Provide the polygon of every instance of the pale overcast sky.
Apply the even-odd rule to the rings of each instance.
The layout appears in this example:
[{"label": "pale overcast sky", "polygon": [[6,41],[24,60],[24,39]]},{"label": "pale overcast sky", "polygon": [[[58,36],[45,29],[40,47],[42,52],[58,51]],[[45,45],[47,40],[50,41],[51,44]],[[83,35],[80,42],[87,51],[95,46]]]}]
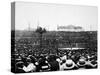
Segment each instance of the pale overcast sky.
[{"label": "pale overcast sky", "polygon": [[83,6],[73,5],[53,4],[49,4],[35,3],[27,2],[29,3],[25,2],[16,2],[15,11],[15,29],[22,30],[27,29],[29,24],[30,24],[31,29],[32,28],[36,28],[39,22],[39,25],[46,28],[50,30],[55,30],[57,29],[57,25],[62,26],[60,25],[64,26],[71,25],[80,26],[84,28],[84,30],[97,30],[98,20],[98,14],[97,7],[91,6]]}]

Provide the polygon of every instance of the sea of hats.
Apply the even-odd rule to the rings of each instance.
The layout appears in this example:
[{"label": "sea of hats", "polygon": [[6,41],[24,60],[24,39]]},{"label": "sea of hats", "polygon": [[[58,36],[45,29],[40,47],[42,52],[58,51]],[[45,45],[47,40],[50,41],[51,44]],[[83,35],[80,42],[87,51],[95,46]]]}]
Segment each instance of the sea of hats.
[{"label": "sea of hats", "polygon": [[[96,44],[94,43],[91,44],[94,46],[90,46],[92,48],[87,48],[83,50],[59,50],[59,51],[57,50],[58,46],[57,44],[59,43],[62,47],[63,46],[67,44],[71,45],[69,43],[74,41],[81,43],[87,42],[88,43],[89,41],[89,45],[90,45],[90,38],[87,39],[85,35],[84,38],[83,36],[84,40],[83,39],[79,40],[80,36],[79,37],[75,39],[73,39],[74,35],[72,38],[68,38],[69,34],[63,33],[62,32],[62,36],[60,32],[60,36],[59,38],[61,39],[56,39],[58,38],[54,37],[56,35],[52,35],[52,39],[51,37],[51,35],[52,34],[48,35],[48,39],[46,34],[46,38],[44,38],[42,39],[43,43],[42,41],[42,46],[40,49],[40,40],[34,37],[28,38],[23,38],[25,37],[15,40],[14,38],[13,40],[15,44],[12,43],[12,48],[14,44],[14,47],[12,51],[11,60],[11,68],[13,72],[19,73],[36,72],[41,72],[52,71],[56,71],[69,70],[82,69],[97,68],[97,51]],[[94,40],[92,38],[91,41],[96,42],[95,37]],[[67,41],[66,39],[67,36]],[[77,41],[75,40],[77,39]]]},{"label": "sea of hats", "polygon": [[23,54],[14,54],[11,56],[17,58],[13,61],[12,59],[14,66],[15,64],[15,68],[13,65],[12,69],[17,73],[21,73],[32,72],[43,72],[50,71],[69,70],[82,69],[97,68],[97,58],[96,54],[93,53],[89,55],[90,54],[86,54],[85,57],[83,52],[83,54],[79,54],[77,53],[73,55],[74,54],[70,51],[68,55],[66,55],[66,53],[62,55],[53,55],[55,54],[45,55],[41,54],[40,56],[32,55],[27,55],[27,56]]}]

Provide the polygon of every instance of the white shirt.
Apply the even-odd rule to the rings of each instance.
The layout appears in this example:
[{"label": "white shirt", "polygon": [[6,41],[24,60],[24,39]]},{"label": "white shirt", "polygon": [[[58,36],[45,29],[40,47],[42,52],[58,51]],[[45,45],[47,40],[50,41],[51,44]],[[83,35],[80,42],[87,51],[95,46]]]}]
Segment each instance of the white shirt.
[{"label": "white shirt", "polygon": [[36,70],[36,66],[32,63],[31,63],[26,67],[25,65],[23,68],[24,71],[26,72],[35,71]]}]

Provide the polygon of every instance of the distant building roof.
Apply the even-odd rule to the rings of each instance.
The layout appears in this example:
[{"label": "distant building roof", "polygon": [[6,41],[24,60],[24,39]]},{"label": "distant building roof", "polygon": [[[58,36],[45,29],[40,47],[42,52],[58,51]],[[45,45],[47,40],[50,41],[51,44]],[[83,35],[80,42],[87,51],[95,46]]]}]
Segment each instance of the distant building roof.
[{"label": "distant building roof", "polygon": [[57,30],[60,31],[83,31],[83,28],[79,26],[69,25],[67,26],[57,26]]}]

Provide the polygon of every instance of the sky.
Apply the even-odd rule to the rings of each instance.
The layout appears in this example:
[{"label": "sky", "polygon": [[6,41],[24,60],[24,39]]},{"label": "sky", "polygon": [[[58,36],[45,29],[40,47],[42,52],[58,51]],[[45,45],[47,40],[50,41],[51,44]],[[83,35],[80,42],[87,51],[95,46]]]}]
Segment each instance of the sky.
[{"label": "sky", "polygon": [[72,25],[79,26],[83,27],[84,30],[89,31],[93,31],[97,30],[98,20],[98,8],[95,6],[85,6],[64,4],[53,4],[39,3],[23,2],[16,2],[15,5],[15,29],[17,30],[21,30],[28,29],[29,25],[31,27],[29,28],[34,28],[36,29],[38,25],[45,28],[49,30],[57,30],[57,26],[65,26]]}]

